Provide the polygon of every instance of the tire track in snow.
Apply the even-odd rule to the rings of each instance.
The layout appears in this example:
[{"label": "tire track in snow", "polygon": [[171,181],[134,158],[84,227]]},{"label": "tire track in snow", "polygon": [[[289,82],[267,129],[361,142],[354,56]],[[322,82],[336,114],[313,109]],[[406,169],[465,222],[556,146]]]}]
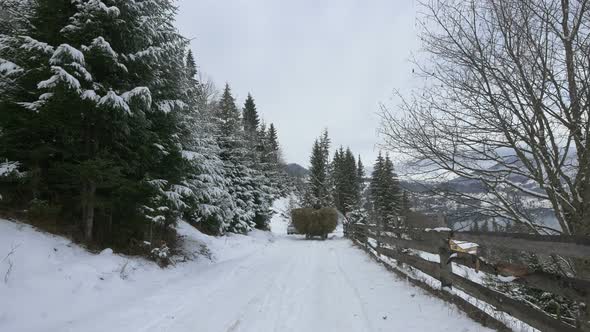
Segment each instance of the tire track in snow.
[{"label": "tire track in snow", "polygon": [[280,302],[284,304],[285,299],[289,302],[283,306],[282,311],[287,311],[282,315],[283,319],[277,319],[273,332],[297,331],[293,326],[297,326],[298,320],[302,320],[302,310],[304,307],[303,303],[308,303],[311,301],[301,301],[302,296],[309,296],[308,292],[311,287],[313,278],[313,274],[307,273],[306,268],[311,265],[311,258],[306,250],[310,250],[309,243],[296,244],[298,251],[292,256],[293,260],[290,271],[289,278],[285,280],[284,286],[285,288],[285,298]]},{"label": "tire track in snow", "polygon": [[[274,312],[278,309],[282,308],[283,299],[285,298],[285,292],[286,288],[285,281],[289,279],[288,277],[293,271],[294,265],[282,260],[282,255],[277,255],[273,253],[273,266],[280,266],[280,269],[275,269],[276,273],[268,274],[261,285],[263,286],[240,311],[237,318],[226,331],[229,332],[240,331],[241,327],[240,323],[253,320],[261,322],[253,318],[264,316],[265,317],[274,317],[273,321],[274,325],[273,331],[278,331],[276,327],[281,318],[280,312]],[[245,327],[246,330],[253,330]],[[266,294],[263,296],[260,294]]]},{"label": "tire track in snow", "polygon": [[[230,266],[236,262],[239,262],[220,278],[214,278],[215,282],[207,289],[205,294],[199,294],[201,290],[201,286],[197,282],[193,283],[187,287],[186,282],[181,285],[186,287],[180,292],[185,295],[179,299],[183,300],[173,308],[166,310],[164,315],[151,319],[141,331],[176,331],[173,327],[181,321],[189,321],[192,314],[192,309],[193,302],[199,298],[206,299],[205,307],[209,307],[215,300],[218,296],[222,296],[225,291],[228,284],[233,285],[237,279],[238,281],[241,275],[246,274],[252,269],[252,258],[256,255],[263,255],[268,246],[259,252],[222,262],[216,266],[216,270],[220,270],[225,266]],[[229,331],[236,331],[240,323],[240,317],[231,325]],[[254,304],[258,299],[255,297],[248,302],[248,305]],[[213,271],[209,270],[205,273],[212,273]]]},{"label": "tire track in snow", "polygon": [[[226,286],[242,272],[247,270],[252,264],[252,258],[265,255],[273,244],[268,244],[255,251],[213,264],[209,266],[203,266],[202,270],[189,272],[155,283],[153,289],[145,289],[144,293],[138,292],[138,297],[132,300],[133,306],[126,301],[112,304],[104,310],[100,318],[97,318],[95,313],[90,313],[77,317],[69,322],[64,332],[70,332],[78,331],[81,324],[85,327],[85,331],[102,331],[101,322],[107,320],[126,321],[142,321],[141,327],[137,327],[134,331],[168,331],[166,327],[178,322],[178,318],[189,315],[195,300],[206,299],[211,303],[211,299],[224,290]],[[201,287],[198,283],[190,282],[189,273],[201,273],[195,277],[214,281],[205,289],[205,294],[203,294]],[[159,308],[157,315],[146,314],[143,308],[154,307]],[[225,273],[219,273],[229,266],[231,268]],[[215,275],[215,278],[203,278],[208,275]],[[162,303],[173,304],[169,307],[163,306]],[[133,320],[132,317],[140,317],[140,319]],[[126,312],[125,316],[121,316],[121,312]],[[47,330],[59,330],[56,328],[50,328]],[[147,292],[148,296],[141,296]],[[195,293],[195,297],[188,297]]]},{"label": "tire track in snow", "polygon": [[[241,295],[234,298],[238,301],[233,303],[237,307],[223,308],[227,323],[219,322],[219,330],[215,329],[215,331],[241,331],[249,320],[250,314],[258,314],[257,310],[251,309],[261,307],[264,291],[267,287],[260,287],[264,285],[272,284],[276,277],[276,273],[264,274],[260,275],[262,271],[281,271],[274,269],[268,269],[269,265],[274,266],[275,257],[277,252],[275,247],[274,250],[266,250],[274,247],[276,242],[264,247],[262,251],[241,257],[241,260],[231,260],[240,263],[221,278],[217,279],[214,290],[207,290],[206,294],[200,294],[201,297],[205,297],[207,301],[202,307],[206,310],[212,310],[215,306],[219,304],[219,299]],[[192,315],[191,306],[187,304],[184,308],[183,316],[189,319]],[[247,281],[260,280],[262,276],[264,281],[256,283],[257,288],[247,288]],[[161,331],[161,329],[155,329],[152,331]],[[195,326],[198,326],[198,322],[195,322]],[[176,331],[175,328],[169,331]]]},{"label": "tire track in snow", "polygon": [[366,307],[363,302],[362,298],[358,289],[351,280],[348,274],[342,266],[341,259],[341,255],[335,250],[331,247],[330,251],[332,255],[335,259],[337,267],[340,272],[340,274],[345,281],[348,286],[352,289],[361,311],[365,327],[369,331],[374,331],[371,323],[369,317]]}]

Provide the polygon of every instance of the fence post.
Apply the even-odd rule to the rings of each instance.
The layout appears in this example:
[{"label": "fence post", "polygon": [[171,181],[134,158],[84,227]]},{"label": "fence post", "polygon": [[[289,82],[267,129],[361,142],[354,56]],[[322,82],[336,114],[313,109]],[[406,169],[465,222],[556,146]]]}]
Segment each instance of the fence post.
[{"label": "fence post", "polygon": [[441,288],[452,287],[451,277],[452,273],[452,264],[450,260],[451,252],[449,244],[449,238],[445,238],[441,244],[439,248],[440,270],[440,276]]},{"label": "fence post", "polygon": [[587,296],[586,300],[584,304],[585,305],[580,304],[576,326],[580,330],[585,332],[590,331],[590,296]]}]

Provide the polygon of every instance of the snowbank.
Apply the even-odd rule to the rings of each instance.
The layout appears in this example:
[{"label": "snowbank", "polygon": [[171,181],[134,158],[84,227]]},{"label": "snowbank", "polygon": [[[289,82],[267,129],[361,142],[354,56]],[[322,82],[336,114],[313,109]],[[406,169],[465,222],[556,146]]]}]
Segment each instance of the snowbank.
[{"label": "snowbank", "polygon": [[264,248],[274,239],[268,232],[253,231],[249,236],[235,235],[219,238],[204,235],[186,223],[181,223],[178,227],[185,240],[186,251],[195,253],[195,261],[179,264],[174,268],[161,270],[155,263],[136,257],[130,257],[114,254],[109,248],[98,254],[92,254],[65,238],[41,232],[28,225],[0,219],[0,331],[48,331],[50,326],[57,326],[61,323],[70,321],[74,317],[93,316],[103,308],[116,304],[121,306],[158,288],[163,287],[191,274],[196,274],[214,264],[250,255]]}]

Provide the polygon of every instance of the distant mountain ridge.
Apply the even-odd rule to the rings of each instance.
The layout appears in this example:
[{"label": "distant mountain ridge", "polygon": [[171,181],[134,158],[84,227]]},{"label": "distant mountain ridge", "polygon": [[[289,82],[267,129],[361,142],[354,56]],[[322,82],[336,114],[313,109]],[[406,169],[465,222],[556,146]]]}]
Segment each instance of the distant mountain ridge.
[{"label": "distant mountain ridge", "polygon": [[[456,229],[467,227],[475,222],[480,226],[486,223],[497,224],[503,227],[511,223],[500,216],[494,217],[486,217],[477,213],[477,208],[452,204],[442,196],[431,195],[434,191],[439,191],[461,194],[474,199],[482,199],[483,203],[489,190],[481,180],[459,177],[448,178],[438,181],[433,176],[427,180],[413,179],[409,177],[404,177],[402,172],[400,183],[402,188],[417,195],[413,197],[414,208],[421,212],[439,212],[445,214],[450,227]],[[540,194],[544,193],[537,182],[524,175],[511,173],[506,164],[513,168],[519,168],[523,173],[527,170],[520,159],[512,155],[502,156],[502,162],[484,163],[480,165],[481,169],[492,172],[497,171],[507,171],[506,179],[526,190],[521,192],[509,187],[499,188],[498,191],[505,191],[504,195],[513,199],[520,204],[523,212],[540,224],[556,229],[561,229],[551,205],[548,201],[530,196],[525,191],[535,192]],[[570,164],[575,165],[574,154],[567,157],[572,160]],[[406,170],[402,164],[399,169]],[[572,166],[572,172],[576,168]]]},{"label": "distant mountain ridge", "polygon": [[290,163],[285,166],[285,169],[288,174],[294,177],[302,178],[307,176],[309,174],[309,170],[308,170],[304,167],[296,163]]}]

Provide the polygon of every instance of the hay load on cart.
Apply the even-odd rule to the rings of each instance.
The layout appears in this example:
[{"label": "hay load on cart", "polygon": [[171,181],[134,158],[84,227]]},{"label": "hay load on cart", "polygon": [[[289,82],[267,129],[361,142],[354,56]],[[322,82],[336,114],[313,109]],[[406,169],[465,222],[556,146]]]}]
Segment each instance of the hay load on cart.
[{"label": "hay load on cart", "polygon": [[294,226],[299,234],[305,234],[307,239],[317,236],[321,237],[322,239],[326,239],[329,233],[333,232],[337,226],[338,218],[338,213],[336,209],[332,208],[312,209],[314,208],[301,208],[297,209],[293,209],[291,213],[292,221],[293,226]]}]

